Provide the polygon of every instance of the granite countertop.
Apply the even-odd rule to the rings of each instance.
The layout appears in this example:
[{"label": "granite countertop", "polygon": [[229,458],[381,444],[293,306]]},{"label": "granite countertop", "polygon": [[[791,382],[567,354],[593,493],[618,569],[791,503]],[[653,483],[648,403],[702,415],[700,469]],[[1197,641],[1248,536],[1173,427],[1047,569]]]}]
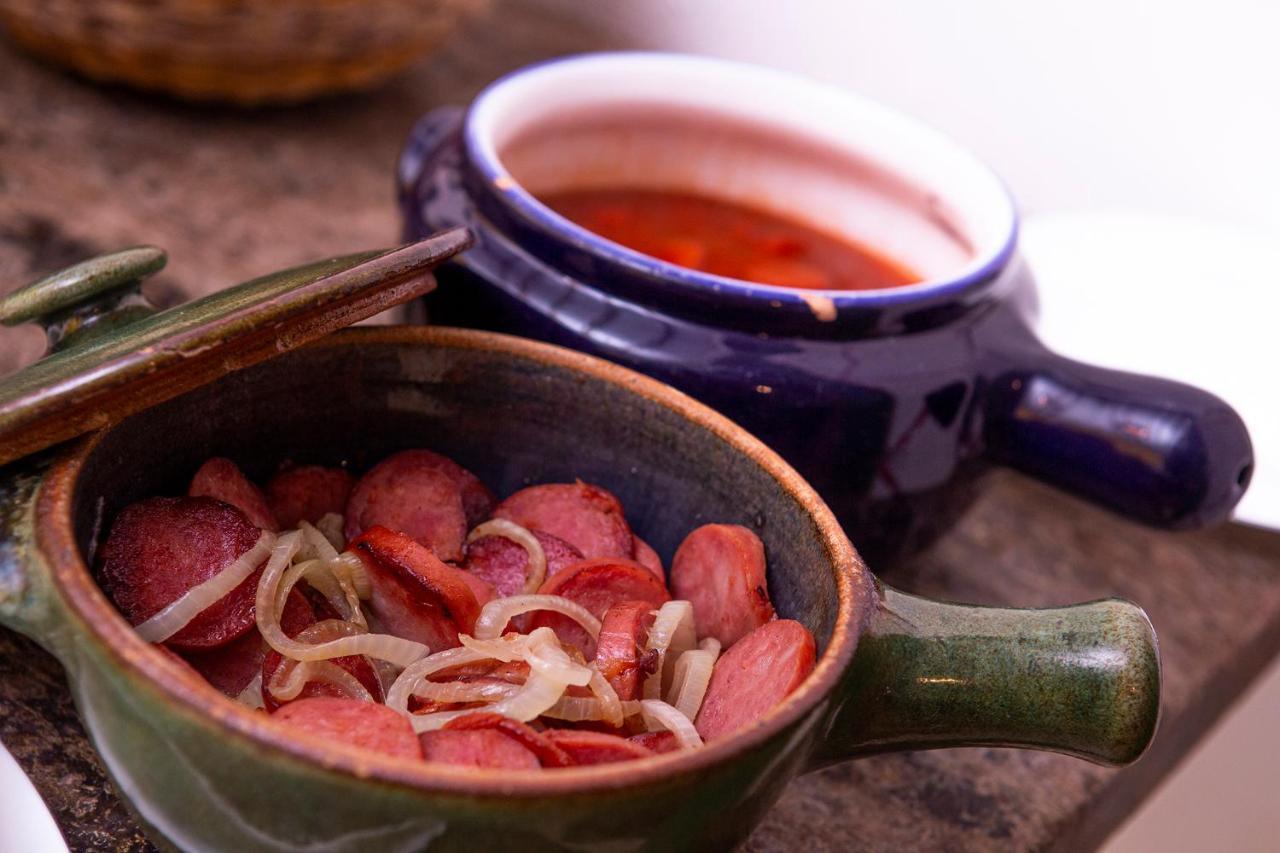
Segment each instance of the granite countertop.
[{"label": "granite countertop", "polygon": [[[615,46],[561,14],[512,0],[501,7],[502,26],[480,20],[418,69],[372,95],[280,110],[243,111],[191,107],[115,89],[98,89],[28,60],[0,44],[0,292],[96,252],[147,241],[168,249],[171,266],[146,285],[158,303],[172,303],[288,265],[398,241],[391,170],[400,144],[418,115],[440,103],[463,103],[486,81],[503,71],[550,55]],[[1086,849],[1097,845],[1175,765],[1280,649],[1280,536],[1237,526],[1182,535],[1150,531],[1012,474],[997,473],[960,525],[929,553],[882,575],[906,590],[959,601],[1045,607],[1119,594],[1146,607],[1160,638],[1165,677],[1162,726],[1150,754],[1131,768],[1112,771],[1059,755],[997,749],[971,749],[878,756],[830,768],[795,781],[745,847],[751,851],[813,850],[986,849]],[[126,851],[151,849],[109,785],[78,721],[57,662],[23,637],[0,629],[0,738],[33,778],[74,850]],[[43,336],[30,329],[5,331],[0,340],[0,375],[37,356]]]}]

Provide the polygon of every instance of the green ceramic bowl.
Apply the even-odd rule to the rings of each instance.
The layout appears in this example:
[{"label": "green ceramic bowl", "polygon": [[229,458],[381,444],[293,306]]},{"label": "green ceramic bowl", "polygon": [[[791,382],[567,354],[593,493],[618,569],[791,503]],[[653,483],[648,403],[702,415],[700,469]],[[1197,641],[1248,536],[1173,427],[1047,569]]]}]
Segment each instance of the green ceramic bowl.
[{"label": "green ceramic bowl", "polygon": [[[36,638],[63,662],[85,725],[121,793],[158,844],[188,850],[703,850],[727,847],[744,838],[792,777],[824,764],[882,750],[960,745],[1005,745],[1057,750],[1111,765],[1133,761],[1144,751],[1156,728],[1160,679],[1155,637],[1141,609],[1117,600],[1033,612],[934,603],[886,588],[869,573],[821,500],[780,458],[731,422],[664,385],[590,357],[504,336],[444,329],[353,329],[238,373],[121,422],[57,453],[4,468],[0,520],[0,621]],[[704,748],[630,763],[547,771],[494,772],[390,759],[296,734],[229,700],[137,636],[98,589],[88,568],[96,539],[121,507],[146,495],[179,492],[195,467],[210,454],[229,454],[259,476],[279,457],[360,464],[407,445],[449,453],[503,494],[527,483],[578,477],[603,484],[621,497],[638,532],[667,559],[687,530],[709,521],[743,523],[758,531],[767,546],[771,595],[781,615],[805,622],[818,639],[821,655],[809,681],[756,724]]]}]

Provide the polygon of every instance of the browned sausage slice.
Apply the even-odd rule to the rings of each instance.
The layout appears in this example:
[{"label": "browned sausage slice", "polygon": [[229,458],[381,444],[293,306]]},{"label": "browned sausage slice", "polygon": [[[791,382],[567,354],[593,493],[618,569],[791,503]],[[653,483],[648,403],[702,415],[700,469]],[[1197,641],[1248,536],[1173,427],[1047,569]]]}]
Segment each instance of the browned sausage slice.
[{"label": "browned sausage slice", "polygon": [[489,517],[496,501],[494,494],[477,476],[448,457],[426,450],[419,449],[402,452],[399,456],[411,456],[417,464],[429,467],[435,467],[450,476],[456,483],[461,493],[463,505],[468,527],[472,527]]},{"label": "browned sausage slice", "polygon": [[267,646],[257,631],[249,631],[239,638],[223,646],[200,652],[189,652],[182,658],[209,683],[229,697],[236,698],[246,689],[256,674],[260,673]]},{"label": "browned sausage slice", "polygon": [[272,714],[271,718],[329,742],[353,745],[394,757],[416,759],[422,758],[422,749],[410,723],[405,717],[381,704],[336,697],[313,697],[287,703]]},{"label": "browned sausage slice", "polygon": [[[196,586],[218,573],[256,543],[262,532],[237,508],[209,497],[163,498],[150,498],[124,508],[116,519],[100,552],[102,585],[129,623],[137,626]],[[246,633],[254,624],[254,600],[260,571],[256,571],[232,591],[197,616],[165,643],[181,650],[200,650],[224,645]]]},{"label": "browned sausage slice", "polygon": [[654,606],[649,601],[625,601],[613,605],[605,612],[594,658],[596,667],[624,701],[639,699],[644,678],[655,670],[657,665],[657,652],[645,653],[649,630],[654,620]]},{"label": "browned sausage slice", "polygon": [[441,560],[456,561],[461,559],[467,524],[461,491],[456,478],[439,466],[436,455],[423,451],[406,451],[386,458],[359,479],[348,500],[345,518],[345,534],[349,542],[371,527],[380,526],[405,534],[420,544],[431,549]]},{"label": "browned sausage slice", "polygon": [[706,695],[695,722],[699,734],[707,741],[721,737],[760,718],[800,685],[813,669],[816,655],[814,638],[804,626],[792,620],[775,620],[756,629],[729,648],[716,663]]},{"label": "browned sausage slice", "polygon": [[434,652],[459,645],[457,637],[459,632],[472,633],[480,606],[470,584],[476,580],[466,573],[443,563],[429,550],[403,534],[381,527],[373,527],[350,544],[348,550],[360,555],[367,568],[372,588],[370,609],[389,633],[425,644]]},{"label": "browned sausage slice", "polygon": [[651,757],[654,753],[639,743],[616,735],[584,730],[550,729],[543,733],[549,740],[565,752],[575,765],[588,765],[626,761],[640,758]]},{"label": "browned sausage slice", "polygon": [[[458,573],[456,577],[468,586],[476,599],[478,607],[482,607],[497,596],[495,589],[489,582],[469,572],[455,569]],[[453,569],[453,566],[446,564],[448,568]]]},{"label": "browned sausage slice", "polygon": [[305,465],[286,468],[274,475],[266,485],[266,498],[277,521],[285,528],[295,528],[302,520],[314,524],[325,515],[331,513],[344,514],[355,480],[346,470],[315,465]]},{"label": "browned sausage slice", "polygon": [[240,509],[257,527],[275,532],[279,530],[278,522],[270,508],[263,492],[254,484],[247,479],[237,465],[229,459],[214,456],[208,460],[197,470],[187,491],[190,497],[211,497]]},{"label": "browned sausage slice", "polygon": [[500,681],[510,684],[522,684],[527,680],[530,670],[529,664],[522,660],[506,662],[490,660],[452,666],[438,671],[429,676],[431,682],[464,682]]},{"label": "browned sausage slice", "polygon": [[[466,571],[490,584],[499,598],[521,593],[528,576],[527,572],[529,560],[528,554],[522,545],[506,537],[494,535],[479,538],[466,547],[466,558],[463,565]],[[582,553],[564,540],[541,531],[531,531],[543,548],[547,562],[546,573],[548,577],[560,570],[583,559]]]},{"label": "browned sausage slice", "polygon": [[632,742],[644,747],[653,753],[659,754],[678,751],[681,747],[674,733],[669,731],[656,731],[632,735],[627,739]]},{"label": "browned sausage slice", "polygon": [[544,531],[570,543],[587,558],[606,557],[632,557],[634,545],[631,532],[618,499],[604,488],[580,482],[566,484],[548,484],[529,487],[514,493],[499,504],[493,511],[494,517],[507,519],[528,529]]},{"label": "browned sausage slice", "polygon": [[634,559],[654,573],[658,578],[666,582],[666,574],[661,559],[654,549],[637,536],[633,536]]},{"label": "browned sausage slice", "polygon": [[442,729],[423,733],[419,738],[425,760],[463,766],[499,769],[539,769],[541,765],[536,755],[516,741],[495,729],[467,730],[452,730]]},{"label": "browned sausage slice", "polygon": [[[549,578],[539,590],[540,594],[559,595],[577,603],[598,618],[602,618],[610,607],[619,602],[633,600],[647,603],[654,609],[671,599],[665,587],[649,570],[630,560],[619,558],[599,558],[585,560],[567,567]],[[596,645],[589,634],[574,621],[558,613],[538,611],[530,621],[531,628],[550,626],[563,642],[575,644],[587,659],[594,657]]]},{"label": "browned sausage slice", "polygon": [[567,754],[557,746],[544,734],[535,730],[526,724],[496,713],[478,711],[455,718],[444,725],[443,729],[449,731],[495,730],[514,740],[533,753],[543,767],[558,767],[569,766],[572,762]]},{"label": "browned sausage slice", "polygon": [[[264,661],[271,650],[258,631],[252,630],[230,644],[204,652],[188,652],[185,657],[188,663],[218,689],[232,698],[238,698],[255,676],[263,673]],[[296,587],[286,600],[286,604],[281,616],[281,628],[291,638],[316,621],[312,605],[301,591]],[[267,704],[268,710],[276,706]]]},{"label": "browned sausage slice", "polygon": [[671,565],[671,588],[676,599],[691,601],[698,637],[714,637],[727,648],[751,631],[774,618],[775,614],[768,595],[765,574],[765,558],[763,544],[751,530],[738,525],[710,524],[698,528],[688,535],[677,550]]},{"label": "browned sausage slice", "polygon": [[[527,681],[530,671],[530,665],[522,660],[506,662],[487,660],[447,667],[430,675],[429,680],[434,683],[447,683],[452,682],[483,685],[522,685]],[[420,713],[464,709],[468,707],[482,707],[476,704],[454,703],[426,699],[412,694],[409,700],[410,712]]]}]

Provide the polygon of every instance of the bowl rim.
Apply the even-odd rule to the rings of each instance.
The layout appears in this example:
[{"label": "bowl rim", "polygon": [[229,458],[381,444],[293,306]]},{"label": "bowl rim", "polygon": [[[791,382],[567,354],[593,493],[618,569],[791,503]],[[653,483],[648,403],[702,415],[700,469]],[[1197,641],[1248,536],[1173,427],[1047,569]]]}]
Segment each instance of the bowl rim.
[{"label": "bowl rim", "polygon": [[[544,235],[562,241],[622,270],[633,270],[697,298],[709,292],[749,304],[768,304],[772,301],[802,302],[808,309],[816,298],[844,311],[899,305],[942,297],[956,297],[987,285],[1010,263],[1018,242],[1020,218],[1013,195],[1007,184],[987,163],[951,136],[910,115],[850,90],[842,89],[796,72],[725,58],[666,51],[624,50],[581,53],[548,59],[516,69],[490,82],[473,99],[462,118],[461,141],[468,165],[478,172],[482,189]],[[600,236],[553,210],[521,185],[508,171],[494,139],[501,116],[501,102],[510,90],[549,75],[565,72],[606,73],[619,70],[643,73],[659,69],[736,79],[741,86],[785,87],[797,96],[804,95],[873,119],[884,133],[908,139],[958,164],[985,188],[1003,223],[1002,236],[954,272],[895,287],[861,290],[805,289],[766,284],[694,270],[653,257]],[[951,196],[937,189],[938,196]]]},{"label": "bowl rim", "polygon": [[725,417],[667,385],[601,359],[550,345],[502,334],[441,327],[384,326],[346,329],[306,346],[313,348],[391,345],[483,350],[588,375],[660,404],[720,438],[768,472],[810,516],[825,546],[837,593],[837,609],[831,637],[806,682],[753,725],[732,736],[696,749],[614,764],[546,770],[496,771],[395,758],[316,738],[285,727],[223,695],[191,669],[140,638],[98,586],[77,545],[72,514],[80,471],[111,426],[81,440],[51,466],[39,488],[35,521],[36,547],[49,565],[51,581],[71,617],[78,620],[126,674],[159,692],[175,711],[199,711],[203,721],[224,736],[244,739],[247,746],[266,749],[264,757],[288,759],[357,779],[423,792],[478,797],[527,798],[609,791],[642,786],[709,769],[763,744],[819,709],[848,668],[858,639],[873,613],[874,580],[829,509],[809,484],[773,451]]}]

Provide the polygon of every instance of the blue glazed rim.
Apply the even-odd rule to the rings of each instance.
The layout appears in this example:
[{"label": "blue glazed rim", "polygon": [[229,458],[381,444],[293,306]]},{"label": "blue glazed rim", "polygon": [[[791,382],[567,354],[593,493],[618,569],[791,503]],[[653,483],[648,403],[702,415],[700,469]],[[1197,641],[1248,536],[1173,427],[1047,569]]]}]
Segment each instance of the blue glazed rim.
[{"label": "blue glazed rim", "polygon": [[[908,116],[851,93],[791,73],[725,60],[671,53],[641,52],[604,52],[553,59],[527,66],[501,77],[482,90],[466,113],[461,131],[465,179],[487,218],[509,229],[511,237],[555,265],[590,274],[592,285],[607,291],[624,292],[645,303],[681,301],[768,311],[776,316],[778,310],[815,319],[814,299],[827,300],[837,313],[826,322],[886,309],[915,308],[966,299],[985,290],[1009,264],[1018,244],[1019,220],[1013,196],[1001,178],[971,153],[940,132]],[[875,290],[804,290],[757,283],[705,273],[665,262],[605,239],[553,211],[515,181],[502,164],[493,141],[483,136],[475,117],[507,87],[529,77],[572,66],[617,62],[678,66],[752,76],[765,75],[790,86],[803,86],[826,97],[887,116],[899,127],[966,160],[970,171],[982,174],[997,191],[1007,221],[1001,241],[978,254],[961,273],[901,287]]]}]

